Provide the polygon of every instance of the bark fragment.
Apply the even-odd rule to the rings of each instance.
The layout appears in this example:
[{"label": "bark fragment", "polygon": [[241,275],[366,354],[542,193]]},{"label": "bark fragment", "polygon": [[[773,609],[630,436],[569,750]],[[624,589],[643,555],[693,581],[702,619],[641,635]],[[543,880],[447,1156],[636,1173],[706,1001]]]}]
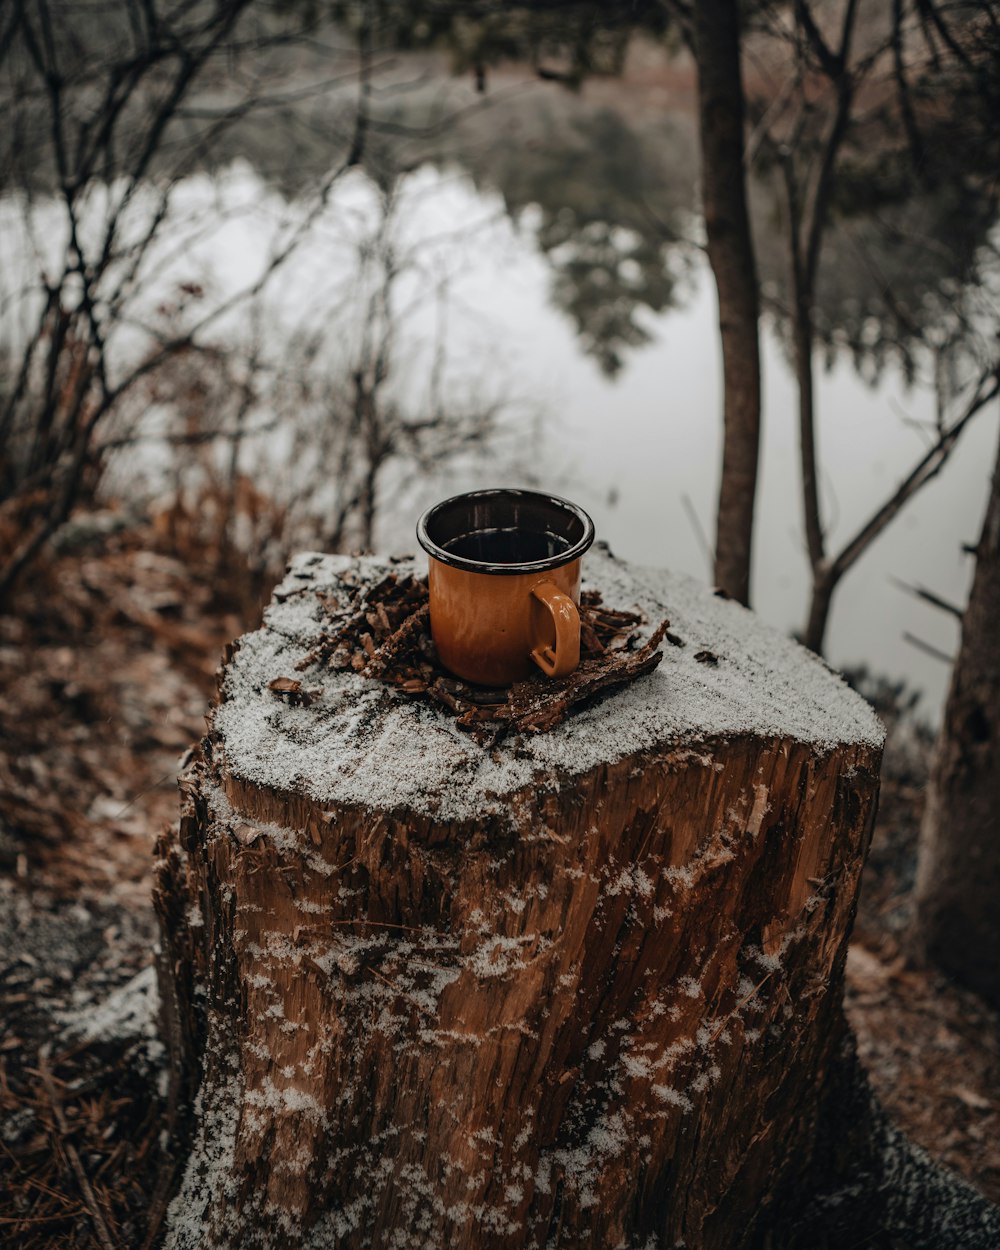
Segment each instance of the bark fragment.
[{"label": "bark fragment", "polygon": [[[483,689],[452,677],[438,662],[431,637],[427,585],[423,579],[391,573],[369,589],[357,586],[357,602],[345,613],[340,601],[328,601],[335,627],[297,666],[301,671],[325,662],[338,667],[347,664],[412,696],[446,707],[455,715],[455,724],[484,746],[494,746],[509,733],[542,733],[554,728],[579,708],[653,670],[663,657],[658,649],[670,623],[666,619],[638,651],[635,627],[643,621],[640,613],[607,607],[599,591],[584,591],[580,604],[582,661],[576,672],[554,681],[540,674],[507,688]],[[269,687],[300,698],[301,683],[292,691],[281,677]],[[677,635],[670,636],[674,645],[685,645]]]}]

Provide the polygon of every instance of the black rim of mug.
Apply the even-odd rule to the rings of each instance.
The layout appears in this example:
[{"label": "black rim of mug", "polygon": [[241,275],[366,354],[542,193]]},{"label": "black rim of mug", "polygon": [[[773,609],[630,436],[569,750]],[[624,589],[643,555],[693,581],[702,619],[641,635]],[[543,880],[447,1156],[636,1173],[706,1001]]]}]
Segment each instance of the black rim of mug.
[{"label": "black rim of mug", "polygon": [[[564,566],[580,558],[592,545],[595,535],[594,523],[588,514],[576,504],[559,496],[516,488],[491,488],[452,496],[432,506],[419,519],[416,529],[417,537],[421,546],[432,558],[452,567],[478,573],[500,575],[516,575],[550,570]],[[564,516],[570,515],[583,525],[583,535],[566,551],[540,560],[517,563],[491,563],[455,555],[438,545],[430,535],[435,519],[447,509],[476,502],[497,502],[505,498],[513,502],[522,501],[552,508]]]}]

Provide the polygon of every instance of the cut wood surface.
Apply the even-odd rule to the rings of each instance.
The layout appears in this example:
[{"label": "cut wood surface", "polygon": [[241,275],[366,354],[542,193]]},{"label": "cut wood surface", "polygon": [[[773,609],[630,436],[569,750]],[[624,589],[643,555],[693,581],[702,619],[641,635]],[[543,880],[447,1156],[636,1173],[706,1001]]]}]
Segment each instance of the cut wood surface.
[{"label": "cut wood surface", "polygon": [[297,665],[320,645],[338,604],[412,564],[305,554],[294,562],[259,631],[240,640],[227,661],[207,737],[183,777],[180,831],[162,841],[156,898],[165,940],[160,972],[175,1066],[175,1098],[191,1142],[167,1222],[166,1246],[492,1247],[739,1246],[807,1163],[820,1088],[837,1040],[847,935],[875,805],[882,730],[870,709],[819,661],[738,606],[667,572],[634,569],[595,550],[584,571],[609,608],[641,611],[646,638],[666,615],[674,638],[658,668],[546,732],[482,747],[441,710],[351,669]]}]

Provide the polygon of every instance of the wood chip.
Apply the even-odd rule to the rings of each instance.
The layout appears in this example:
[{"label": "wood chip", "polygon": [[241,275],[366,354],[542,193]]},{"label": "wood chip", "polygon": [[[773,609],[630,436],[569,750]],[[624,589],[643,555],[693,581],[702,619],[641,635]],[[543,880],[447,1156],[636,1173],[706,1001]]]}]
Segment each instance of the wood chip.
[{"label": "wood chip", "polygon": [[272,691],[279,694],[296,694],[302,691],[302,684],[299,680],[286,677],[277,677],[269,683],[268,688]]},{"label": "wood chip", "polygon": [[315,691],[304,688],[299,680],[283,676],[272,680],[267,687],[276,695],[295,705],[306,705],[314,701],[317,696]]},{"label": "wood chip", "polygon": [[976,1110],[989,1111],[994,1105],[991,1101],[974,1091],[963,1086],[953,1088],[952,1093],[965,1105]]},{"label": "wood chip", "polygon": [[[663,657],[659,648],[670,621],[663,621],[645,644],[640,644],[641,613],[633,609],[616,609],[604,604],[599,591],[586,591],[581,597],[581,664],[575,672],[556,681],[539,674],[505,689],[483,689],[455,679],[439,663],[431,641],[426,581],[389,574],[358,601],[345,603],[337,596],[325,596],[319,601],[336,622],[333,629],[296,667],[298,671],[323,662],[345,666],[444,708],[456,717],[456,724],[486,748],[512,733],[533,734],[549,731],[582,706],[653,670]],[[298,694],[272,683],[277,693]],[[674,645],[683,645],[682,640],[669,636]]]},{"label": "wood chip", "polygon": [[248,847],[253,845],[261,836],[260,831],[250,824],[244,823],[238,823],[231,826],[232,833],[242,845]]}]

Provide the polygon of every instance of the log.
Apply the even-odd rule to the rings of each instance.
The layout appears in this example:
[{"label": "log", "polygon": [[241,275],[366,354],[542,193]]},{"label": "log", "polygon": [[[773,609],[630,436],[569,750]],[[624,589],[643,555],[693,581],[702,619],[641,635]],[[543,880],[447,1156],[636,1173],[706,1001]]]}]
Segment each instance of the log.
[{"label": "log", "polygon": [[167,1009],[177,1104],[189,1149],[166,1221],[166,1247],[684,1247],[725,1250],[742,1245],[807,1168],[825,1074],[838,1044],[846,944],[876,805],[882,730],[870,708],[819,660],[742,608],[670,573],[635,569],[594,549],[584,577],[612,608],[638,608],[652,627],[668,614],[673,641],[658,668],[552,729],[483,748],[446,713],[350,669],[296,668],[330,629],[329,611],[407,563],[307,554],[294,560],[258,631],[242,638],[227,659],[207,735],[183,775],[180,827],[160,842],[156,896],[162,931],[161,992]]}]

